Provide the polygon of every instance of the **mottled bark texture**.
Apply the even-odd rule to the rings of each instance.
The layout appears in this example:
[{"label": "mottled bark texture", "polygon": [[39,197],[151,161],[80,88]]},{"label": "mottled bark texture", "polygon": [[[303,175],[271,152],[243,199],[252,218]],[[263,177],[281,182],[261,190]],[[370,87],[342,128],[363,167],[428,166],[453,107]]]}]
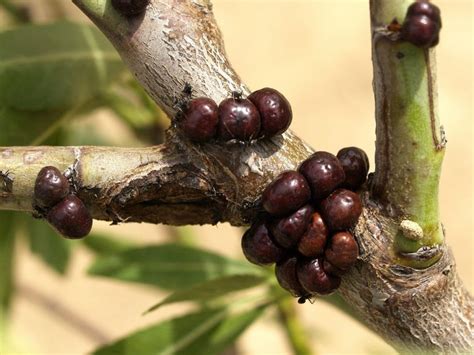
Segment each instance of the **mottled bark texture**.
[{"label": "mottled bark texture", "polygon": [[188,141],[173,130],[169,130],[165,145],[146,148],[87,147],[16,147],[0,148],[0,171],[9,171],[13,182],[11,191],[0,184],[0,209],[32,211],[32,194],[36,174],[44,165],[53,165],[64,171],[68,170],[72,176],[80,198],[86,202],[94,218],[119,222],[143,222],[179,225],[194,224],[215,224],[219,222],[228,222],[236,226],[248,224],[255,215],[262,190],[276,174],[284,170],[296,168],[297,164],[312,152],[292,132],[260,144],[244,145],[211,143],[199,146]]},{"label": "mottled bark texture", "polygon": [[[182,225],[227,222],[236,225],[245,225],[256,216],[260,195],[265,185],[282,170],[294,168],[313,151],[290,131],[280,137],[248,145],[217,143],[198,145],[190,143],[175,130],[171,129],[163,146],[134,149],[85,147],[16,147],[0,148],[0,171],[9,170],[14,181],[12,187],[0,183],[0,208],[31,211],[31,200],[35,175],[43,165],[50,164],[69,170],[74,177],[78,192],[91,210],[95,218],[118,222],[137,221]],[[472,299],[459,282],[452,255],[446,246],[427,250],[427,254],[438,253],[441,259],[430,268],[419,270],[399,265],[392,249],[393,240],[399,228],[399,220],[388,213],[385,205],[372,199],[368,192],[363,192],[365,211],[355,231],[361,248],[361,258],[352,272],[345,277],[339,292],[369,326],[397,349],[405,350],[449,352],[469,350],[472,346],[473,328]],[[196,96],[205,95],[219,101],[237,89],[248,92],[226,59],[221,37],[213,17],[211,5],[207,0],[153,0],[143,16],[130,20],[119,17],[104,0],[73,0],[113,42],[124,60],[157,103],[172,117],[176,114],[175,100],[179,98],[186,82],[192,85]],[[414,258],[427,257],[421,252],[410,256]]]},{"label": "mottled bark texture", "polygon": [[[417,47],[408,42],[399,40],[400,32],[387,30],[387,25],[393,21],[404,22],[405,13],[412,0],[371,1],[372,57],[374,72],[374,88],[376,107],[377,146],[375,159],[376,169],[371,190],[374,196],[384,201],[386,206],[392,211],[392,215],[404,221],[395,240],[395,247],[399,253],[413,253],[424,247],[434,247],[443,243],[443,236],[439,213],[438,198],[438,188],[445,147],[444,134],[438,118],[435,58],[435,48],[425,49]],[[405,264],[416,267],[431,265],[437,258],[420,261],[406,260]],[[411,233],[414,229],[418,229],[418,234]]]}]

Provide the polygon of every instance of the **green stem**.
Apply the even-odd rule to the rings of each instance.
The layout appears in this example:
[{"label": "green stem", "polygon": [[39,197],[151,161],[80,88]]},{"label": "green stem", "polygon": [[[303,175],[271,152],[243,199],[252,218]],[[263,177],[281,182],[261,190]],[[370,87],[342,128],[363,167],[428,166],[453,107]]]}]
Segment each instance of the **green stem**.
[{"label": "green stem", "polygon": [[94,0],[72,0],[72,2],[84,12],[93,22],[97,21],[103,26],[97,26],[104,32],[111,31],[115,35],[122,34],[126,33],[129,29],[128,21],[123,21],[123,16],[118,13],[112,6],[110,1],[100,0],[102,1]]},{"label": "green stem", "polygon": [[309,336],[299,318],[295,308],[295,299],[290,296],[286,296],[279,299],[276,304],[279,318],[282,325],[286,332],[290,344],[293,350],[294,354],[301,355],[308,355],[313,354],[311,346],[308,342]]},{"label": "green stem", "polygon": [[399,220],[400,226],[395,238],[394,246],[401,263],[415,267],[426,267],[436,261],[438,257],[420,258],[412,257],[423,247],[433,247],[444,242],[439,219],[438,198],[438,188],[445,143],[437,112],[437,100],[435,74],[435,54],[433,49],[421,49],[409,43],[397,40],[397,34],[388,32],[386,27],[394,18],[401,24],[404,19],[406,10],[413,0],[371,0],[372,42],[372,53],[374,65],[374,87],[376,106],[377,141],[376,146],[376,169],[372,187],[373,195],[387,206],[390,213]]}]

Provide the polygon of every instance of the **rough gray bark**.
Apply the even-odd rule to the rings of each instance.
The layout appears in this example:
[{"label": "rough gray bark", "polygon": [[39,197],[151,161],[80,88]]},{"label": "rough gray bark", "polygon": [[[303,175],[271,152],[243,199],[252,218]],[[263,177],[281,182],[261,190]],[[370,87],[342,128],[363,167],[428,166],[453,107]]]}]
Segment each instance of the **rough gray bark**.
[{"label": "rough gray bark", "polygon": [[456,272],[456,265],[450,249],[445,245],[439,250],[441,257],[439,261],[429,268],[420,270],[399,265],[392,249],[393,240],[398,230],[398,222],[383,212],[384,206],[372,200],[366,192],[363,215],[355,230],[361,251],[361,261],[343,281],[339,292],[347,302],[356,309],[369,327],[400,351],[433,352],[468,352],[472,347],[474,321],[472,297],[463,286]]},{"label": "rough gray bark", "polygon": [[262,190],[279,171],[296,168],[297,164],[310,154],[311,150],[290,132],[267,142],[247,146],[232,144],[206,144],[202,146],[194,145],[173,130],[168,133],[165,145],[147,148],[88,147],[15,147],[0,148],[0,171],[11,171],[14,179],[12,192],[0,190],[0,209],[32,211],[32,193],[36,174],[43,166],[52,164],[63,170],[69,169],[74,176],[79,195],[87,204],[94,218],[113,221],[164,223],[176,225],[195,224],[215,224],[219,222],[228,222],[234,225],[245,225],[254,217]]},{"label": "rough gray bark", "polygon": [[[63,169],[69,168],[76,178],[78,191],[96,218],[119,222],[136,221],[176,224],[195,224],[229,222],[234,225],[246,225],[258,211],[259,196],[265,185],[282,170],[294,168],[313,151],[291,132],[279,137],[247,146],[221,143],[198,145],[191,144],[172,128],[163,146],[133,149],[86,147],[16,147],[0,148],[0,170],[14,172],[13,190],[0,189],[0,208],[31,211],[32,186],[37,172],[45,164],[53,164]],[[474,319],[472,298],[463,287],[457,275],[453,257],[446,246],[439,248],[440,260],[430,268],[418,270],[398,265],[391,247],[399,223],[387,214],[385,206],[364,192],[364,213],[355,230],[361,249],[361,259],[351,273],[344,279],[339,292],[369,326],[397,349],[404,350],[451,352],[469,351],[472,347]],[[208,96],[218,101],[237,88],[248,92],[226,59],[221,37],[213,17],[210,1],[153,0],[143,17],[127,21],[120,19],[110,9],[100,15],[84,5],[92,0],[74,0],[110,39],[139,80],[156,101],[172,118],[175,114],[174,100],[180,97],[185,82],[191,84],[196,94]]]}]

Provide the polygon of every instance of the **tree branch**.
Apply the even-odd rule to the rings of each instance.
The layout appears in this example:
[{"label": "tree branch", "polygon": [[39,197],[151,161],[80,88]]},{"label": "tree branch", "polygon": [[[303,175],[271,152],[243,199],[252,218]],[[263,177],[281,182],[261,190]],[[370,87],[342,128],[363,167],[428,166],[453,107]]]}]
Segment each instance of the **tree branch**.
[{"label": "tree branch", "polygon": [[208,0],[180,1],[175,0],[151,1],[144,15],[127,19],[113,10],[110,1],[85,0],[72,0],[76,5],[103,31],[115,46],[125,62],[150,95],[171,118],[176,114],[175,99],[181,97],[185,83],[192,83],[193,93],[197,96],[212,97],[217,103],[227,98],[232,91],[242,90],[247,95],[249,91],[232,68],[226,56],[221,35],[212,12],[212,3]]},{"label": "tree branch", "polygon": [[[374,73],[374,89],[376,105],[377,134],[376,151],[376,172],[372,187],[372,191],[377,198],[385,202],[393,217],[403,221],[395,239],[395,245],[398,252],[411,253],[422,248],[442,244],[443,238],[439,217],[438,200],[438,187],[445,147],[445,141],[439,123],[437,108],[435,58],[434,49],[421,49],[407,42],[397,41],[398,33],[388,32],[387,25],[394,19],[403,23],[407,7],[413,2],[396,0],[375,1],[371,0],[371,14]],[[436,258],[415,264],[401,254],[400,261],[413,266],[424,266],[437,260]]]},{"label": "tree branch", "polygon": [[278,318],[287,335],[288,340],[295,355],[309,355],[316,354],[316,351],[311,349],[308,339],[308,333],[301,323],[296,310],[296,306],[293,298],[289,295],[287,295],[278,300],[276,305]]},{"label": "tree branch", "polygon": [[11,191],[0,190],[0,209],[32,211],[32,193],[37,172],[45,165],[53,165],[63,170],[69,169],[73,175],[78,194],[88,206],[94,218],[116,222],[143,222],[179,225],[194,224],[215,224],[219,222],[228,222],[234,225],[246,225],[255,215],[260,196],[264,188],[278,172],[289,169],[295,169],[298,163],[310,154],[311,150],[290,132],[273,140],[247,146],[228,144],[217,145],[213,143],[197,146],[172,130],[168,135],[166,143],[160,146],[144,148],[88,147],[16,147],[0,148],[0,171],[9,171],[14,180]]},{"label": "tree branch", "polygon": [[[234,225],[246,224],[255,217],[260,194],[267,183],[282,170],[293,169],[313,151],[291,132],[279,137],[247,146],[214,142],[200,146],[190,143],[172,127],[163,146],[140,149],[128,149],[85,147],[54,148],[48,147],[20,147],[0,148],[0,171],[10,170],[14,175],[13,188],[0,190],[0,209],[30,210],[34,179],[40,167],[50,164],[72,171],[78,191],[96,218],[118,221],[133,221],[162,222],[176,224],[229,222]],[[452,256],[445,244],[421,250],[403,256],[418,261],[440,259],[434,265],[422,270],[401,265],[392,247],[400,228],[399,216],[390,212],[384,199],[373,200],[368,192],[362,192],[364,211],[355,231],[361,250],[360,261],[344,279],[339,292],[346,302],[352,306],[369,327],[383,336],[385,340],[400,350],[435,351],[468,351],[472,345],[474,319],[473,300],[459,281]],[[105,0],[73,0],[77,5],[104,31],[142,84],[172,118],[175,113],[174,101],[180,97],[185,82],[191,84],[196,94],[211,97],[218,101],[238,88],[248,92],[228,63],[209,1],[152,0],[144,16],[131,20],[120,18]],[[377,120],[377,140],[383,130],[379,126],[383,121]],[[386,168],[378,166],[374,182]],[[385,163],[379,154],[377,164]],[[392,0],[379,1],[393,4]]]}]

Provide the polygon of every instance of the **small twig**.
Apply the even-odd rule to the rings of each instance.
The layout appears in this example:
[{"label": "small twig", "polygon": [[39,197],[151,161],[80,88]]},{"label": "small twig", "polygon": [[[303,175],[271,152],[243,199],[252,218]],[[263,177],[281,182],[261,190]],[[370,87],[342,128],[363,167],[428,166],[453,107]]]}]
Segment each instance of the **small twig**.
[{"label": "small twig", "polygon": [[276,304],[279,320],[286,333],[290,345],[295,355],[308,355],[315,354],[314,348],[312,351],[309,341],[310,338],[305,329],[304,325],[302,324],[295,308],[295,299],[290,296],[285,296],[278,300]]},{"label": "small twig", "polygon": [[17,286],[18,290],[18,295],[25,298],[28,301],[41,307],[46,309],[69,326],[76,329],[85,336],[97,343],[106,343],[112,340],[103,332],[78,314],[48,296],[33,288],[26,285],[20,285]]}]

